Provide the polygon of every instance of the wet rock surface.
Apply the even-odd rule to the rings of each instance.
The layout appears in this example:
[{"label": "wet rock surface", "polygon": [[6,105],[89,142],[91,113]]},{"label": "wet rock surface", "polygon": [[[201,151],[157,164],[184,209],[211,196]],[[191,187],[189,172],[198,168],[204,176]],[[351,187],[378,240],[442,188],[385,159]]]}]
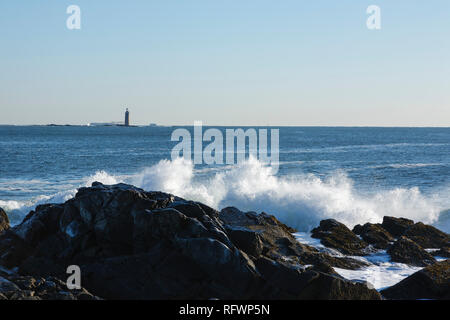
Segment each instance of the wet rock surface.
[{"label": "wet rock surface", "polygon": [[[439,230],[432,226],[420,222],[416,223],[412,220],[385,216],[382,224],[374,224],[356,225],[353,230],[354,233],[360,235],[362,239],[373,246],[378,249],[387,249],[387,253],[389,253],[393,262],[398,262],[416,266],[426,266],[437,262],[433,256],[444,258],[449,258],[450,239],[448,234]],[[430,253],[426,249],[433,249]]]},{"label": "wet rock surface", "polygon": [[369,251],[367,250],[368,244],[362,240],[354,233],[343,224],[333,219],[328,219],[326,220],[322,220],[317,228],[313,229],[311,233],[312,237],[320,239],[322,244],[327,247],[334,248],[338,250],[343,254],[360,256],[368,254]]},{"label": "wet rock surface", "polygon": [[416,266],[426,266],[432,264],[436,262],[435,258],[416,243],[408,238],[403,236],[395,242],[387,251],[390,255],[392,261],[397,262],[404,263]]},{"label": "wet rock surface", "polygon": [[[81,188],[74,198],[63,204],[49,204],[39,206],[27,216],[21,224],[0,234],[0,264],[8,268],[15,268],[14,276],[36,279],[66,279],[66,269],[68,265],[80,265],[83,287],[96,296],[108,299],[205,299],[213,298],[230,299],[380,299],[379,293],[362,283],[345,280],[334,272],[333,266],[359,268],[365,263],[346,257],[334,257],[298,242],[292,235],[293,230],[269,214],[244,213],[234,208],[227,208],[219,212],[200,203],[186,200],[161,192],[147,192],[129,185],[121,184],[110,186],[95,183],[89,188]],[[44,299],[51,299],[55,296],[39,295]],[[79,295],[69,292],[74,298],[79,299]]]},{"label": "wet rock surface", "polygon": [[[21,224],[10,228],[5,215],[0,212],[0,251],[0,299],[133,299],[381,299],[381,295],[367,283],[346,280],[335,271],[334,267],[355,270],[369,265],[364,260],[350,257],[367,255],[377,249],[387,249],[392,261],[427,267],[425,273],[408,280],[408,286],[416,286],[416,282],[426,280],[429,285],[422,295],[439,298],[448,297],[444,291],[448,282],[448,265],[436,262],[433,256],[448,257],[448,235],[432,227],[406,219],[385,217],[382,224],[357,225],[352,231],[340,222],[330,219],[321,221],[319,226],[312,231],[312,236],[319,239],[324,246],[335,250],[315,248],[297,241],[293,234],[295,230],[277,220],[274,216],[266,213],[245,212],[233,207],[224,208],[219,212],[201,203],[187,200],[162,192],[148,192],[129,185],[121,184],[110,186],[95,182],[92,187],[79,189],[75,197],[62,204],[39,205],[27,215]],[[63,280],[67,279],[66,268],[70,265],[80,265],[83,289],[76,291],[68,290]],[[395,286],[386,290],[385,297],[395,299],[403,297]],[[436,249],[431,254],[424,249]]]},{"label": "wet rock surface", "polygon": [[363,240],[369,244],[373,245],[376,249],[387,249],[395,239],[392,235],[383,228],[380,224],[375,224],[367,223],[363,225],[358,225],[354,227],[353,232],[358,235],[360,235]]},{"label": "wet rock surface", "polygon": [[5,211],[1,208],[0,209],[0,233],[1,233],[6,230],[9,229],[10,225],[9,224],[9,220],[7,215]]},{"label": "wet rock surface", "polygon": [[381,227],[393,236],[398,237],[402,236],[407,229],[414,224],[414,221],[404,218],[400,218],[385,216],[381,225]]},{"label": "wet rock surface", "polygon": [[449,235],[443,232],[432,226],[428,225],[418,222],[407,229],[403,234],[403,235],[407,237],[419,245],[424,248],[442,248],[446,246],[450,246],[450,239]]},{"label": "wet rock surface", "polygon": [[[347,257],[338,257],[327,254],[307,245],[299,243],[292,234],[295,230],[278,221],[275,217],[265,213],[259,214],[252,212],[245,213],[234,207],[229,207],[222,210],[219,217],[224,222],[224,226],[232,241],[242,250],[254,258],[258,258],[260,255],[276,260],[289,260],[304,265],[326,265],[348,269],[357,269],[366,265],[364,262]],[[250,247],[247,252],[244,248]]]},{"label": "wet rock surface", "polygon": [[389,299],[405,300],[426,299],[433,299],[450,300],[450,260],[446,260],[427,267],[415,273],[393,286],[382,291],[381,292],[383,296]]},{"label": "wet rock surface", "polygon": [[52,277],[40,278],[42,277],[23,276],[9,272],[0,271],[0,300],[100,300],[100,298],[93,295],[84,288],[71,290],[68,289],[66,284],[57,278]]},{"label": "wet rock surface", "polygon": [[444,247],[437,251],[434,251],[433,254],[435,256],[446,258],[450,258],[450,247]]}]

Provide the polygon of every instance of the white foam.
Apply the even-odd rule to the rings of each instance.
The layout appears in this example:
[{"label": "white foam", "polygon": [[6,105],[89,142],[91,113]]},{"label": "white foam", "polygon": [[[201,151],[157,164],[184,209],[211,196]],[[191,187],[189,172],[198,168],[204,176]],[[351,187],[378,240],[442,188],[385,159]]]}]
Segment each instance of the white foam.
[{"label": "white foam", "polygon": [[[27,202],[9,201],[0,201],[0,206],[7,210],[13,216],[13,220],[18,220],[40,203],[62,202],[74,196],[77,187],[90,186],[92,182],[97,181],[107,184],[122,182],[130,183],[147,190],[165,191],[185,198],[203,202],[217,209],[229,206],[234,206],[245,211],[265,212],[276,215],[281,221],[301,231],[307,231],[316,226],[322,219],[334,218],[350,227],[366,222],[379,223],[385,215],[408,218],[426,223],[438,223],[441,229],[449,233],[449,218],[438,220],[442,207],[436,199],[429,198],[422,194],[418,188],[397,188],[389,190],[379,190],[371,195],[363,195],[353,186],[353,182],[345,173],[337,171],[330,178],[323,178],[310,174],[277,177],[270,168],[251,158],[242,165],[226,166],[218,171],[211,171],[205,178],[204,170],[196,171],[192,162],[181,159],[163,161],[132,176],[114,176],[104,171],[100,171],[74,184],[74,188],[51,195],[42,196]],[[440,193],[448,196],[448,188]]]},{"label": "white foam", "polygon": [[107,185],[117,184],[118,183],[123,181],[120,177],[115,177],[102,170],[103,171],[97,171],[95,174],[88,177],[83,185],[88,187],[92,185],[93,182],[100,182]]},{"label": "white foam", "polygon": [[442,210],[444,211],[440,212],[438,220],[434,223],[434,226],[441,230],[446,231],[444,232],[450,233],[450,210]]},{"label": "white foam", "polygon": [[381,290],[394,285],[416,272],[422,269],[422,268],[399,263],[389,262],[382,262],[384,263],[375,264],[356,270],[350,270],[338,268],[334,268],[337,273],[349,280],[355,280],[366,281],[372,284],[376,290]]},{"label": "white foam", "polygon": [[[334,267],[335,271],[346,279],[351,280],[366,281],[371,283],[376,290],[381,290],[396,284],[405,278],[422,269],[421,267],[415,267],[400,263],[390,262],[390,257],[385,250],[381,250],[373,254],[363,257],[350,256],[353,258],[360,260],[370,265],[356,270],[350,270]],[[319,239],[312,238],[309,233],[298,232],[293,234],[300,243],[306,244],[314,247],[322,251],[327,251],[327,248],[321,244]],[[333,255],[333,251],[328,253]],[[340,256],[344,256],[341,253]]]},{"label": "white foam", "polygon": [[334,218],[352,227],[356,224],[369,222],[379,223],[385,215],[408,218],[426,223],[432,223],[437,222],[441,208],[432,200],[422,194],[418,188],[397,188],[390,190],[380,190],[372,195],[366,195],[360,194],[353,185],[352,181],[342,172],[337,172],[329,178],[324,179],[314,175],[301,175],[285,177],[279,177],[273,174],[272,170],[254,159],[249,159],[246,163],[221,172],[216,173],[210,178],[199,181],[195,178],[194,166],[191,162],[181,159],[172,160],[164,160],[152,167],[148,168],[130,181],[136,185],[148,190],[160,190],[172,193],[185,198],[201,201],[218,209],[228,206],[234,206],[246,211],[264,211],[275,215],[285,223],[302,231],[306,231],[318,225],[321,219]]},{"label": "white foam", "polygon": [[7,201],[0,200],[0,208],[5,209],[3,210],[9,211],[16,210],[22,207],[23,205],[24,204],[18,201],[9,200]]},{"label": "white foam", "polygon": [[[0,207],[4,209],[8,214],[9,219],[12,226],[20,223],[26,214],[33,210],[39,205],[49,203],[62,203],[74,197],[77,191],[77,188],[70,188],[70,189],[47,195],[42,195],[27,201],[4,201],[0,200]],[[98,171],[93,175],[86,177],[82,183],[77,187],[90,186],[93,182],[98,181],[107,184],[115,184],[123,181],[116,177],[110,175],[104,171]]]},{"label": "white foam", "polygon": [[297,241],[303,244],[305,244],[313,247],[317,249],[322,252],[325,252],[330,255],[336,257],[344,257],[344,255],[337,250],[336,250],[332,248],[325,247],[325,246],[321,244],[320,239],[312,238],[310,233],[308,232],[298,232],[293,234]]}]

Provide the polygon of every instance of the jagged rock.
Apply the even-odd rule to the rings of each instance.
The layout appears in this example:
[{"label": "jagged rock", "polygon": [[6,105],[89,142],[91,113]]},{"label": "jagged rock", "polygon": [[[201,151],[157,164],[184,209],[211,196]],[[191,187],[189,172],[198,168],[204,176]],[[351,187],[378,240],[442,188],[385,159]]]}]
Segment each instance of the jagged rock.
[{"label": "jagged rock", "polygon": [[219,217],[224,222],[224,226],[226,230],[234,239],[237,246],[248,254],[258,257],[261,253],[268,256],[280,254],[284,256],[300,256],[303,252],[313,250],[313,248],[298,243],[292,235],[293,230],[280,222],[274,217],[263,213],[259,215],[253,212],[249,212],[245,213],[233,207],[229,207],[221,210]]},{"label": "jagged rock", "polygon": [[[27,220],[12,231],[27,244],[39,241],[43,245],[39,245],[19,264],[19,273],[35,275],[62,275],[67,265],[78,264],[85,276],[82,281],[91,291],[100,293],[102,297],[127,299],[134,298],[206,298],[213,297],[230,298],[234,296],[247,298],[246,288],[252,285],[256,288],[258,280],[257,273],[246,258],[229,240],[217,218],[211,217],[212,209],[206,213],[200,205],[186,201],[168,194],[153,192],[148,193],[134,187],[121,184],[109,187],[97,183],[91,188],[81,188],[75,197],[59,207],[51,206],[37,209]],[[43,250],[51,244],[55,244],[50,252]],[[232,281],[238,281],[237,285],[230,289]],[[51,220],[47,215],[50,209],[53,216]],[[46,226],[44,230],[35,227],[42,225]],[[129,290],[123,290],[125,282]],[[140,273],[144,278],[137,278]],[[47,223],[41,222],[44,217]],[[170,261],[172,265],[165,265]],[[178,210],[184,210],[185,214]]]},{"label": "jagged rock", "polygon": [[354,233],[361,236],[362,239],[366,242],[373,245],[376,249],[385,249],[395,240],[390,233],[386,231],[380,224],[375,224],[367,223],[363,225],[356,225],[353,230]]},{"label": "jagged rock", "polygon": [[36,278],[29,276],[21,276],[14,273],[5,274],[3,271],[0,277],[0,300],[99,300],[99,298],[93,295],[83,288],[79,289],[69,290],[64,282],[52,277],[46,278]]},{"label": "jagged rock", "polygon": [[352,230],[357,234],[361,236],[365,241],[380,249],[384,249],[388,247],[390,242],[395,240],[392,236],[399,237],[404,235],[424,248],[441,248],[450,246],[450,239],[449,235],[432,226],[424,224],[420,222],[414,224],[412,220],[402,218],[384,217],[382,224],[372,224],[368,223],[363,226],[358,225]]},{"label": "jagged rock", "polygon": [[263,289],[272,293],[279,299],[305,299],[309,300],[313,299],[324,300],[380,300],[381,296],[375,289],[371,288],[364,284],[344,279],[332,270],[325,270],[316,267],[302,268],[301,267],[279,261],[275,261],[265,257],[261,257],[256,261],[256,265],[261,274],[266,280],[266,287]]},{"label": "jagged rock", "polygon": [[244,251],[252,257],[257,258],[261,255],[277,261],[284,261],[288,259],[296,263],[307,265],[318,265],[327,264],[331,266],[347,269],[357,269],[367,265],[362,261],[346,257],[334,257],[322,252],[310,246],[298,242],[292,234],[295,230],[283,224],[274,217],[266,213],[258,214],[251,212],[245,213],[234,207],[229,207],[221,210],[219,217],[225,224],[224,226],[230,238],[236,245],[240,249]]},{"label": "jagged rock", "polygon": [[310,283],[301,293],[298,298],[310,300],[312,299],[321,300],[381,300],[381,295],[374,289],[368,287],[367,283],[344,280],[336,276],[319,273],[319,277]]},{"label": "jagged rock", "polygon": [[10,228],[9,221],[8,217],[5,211],[1,208],[0,209],[0,233],[1,233],[6,230]]},{"label": "jagged rock", "polygon": [[450,299],[450,261],[446,260],[441,262],[436,263],[421,270],[408,277],[397,284],[393,286],[381,291],[383,296],[389,299],[406,300],[429,299],[439,299],[446,300]]},{"label": "jagged rock", "polygon": [[12,295],[17,292],[20,291],[20,288],[15,284],[7,279],[3,277],[0,277],[0,293],[7,297]]},{"label": "jagged rock", "polygon": [[311,233],[312,237],[320,239],[323,245],[329,247],[334,248],[340,251],[341,253],[351,255],[364,255],[368,253],[366,249],[368,244],[362,240],[355,234],[343,224],[333,219],[321,220],[319,227],[313,229]]},{"label": "jagged rock", "polygon": [[281,299],[288,299],[293,297],[297,298],[307,285],[309,283],[318,277],[318,273],[311,270],[306,270],[298,265],[297,266],[280,261],[275,261],[266,257],[261,257],[255,261],[257,268],[266,281],[267,283],[266,291],[271,291],[276,290],[276,295]]},{"label": "jagged rock", "polygon": [[450,258],[450,247],[444,247],[437,251],[434,251],[433,254],[435,256],[446,258]]},{"label": "jagged rock", "polygon": [[251,230],[244,227],[234,227],[230,226],[227,230],[227,232],[231,240],[236,246],[249,255],[254,257],[258,257],[262,254],[263,248],[263,244],[261,239],[260,232]]},{"label": "jagged rock", "polygon": [[[294,230],[284,225],[272,216],[266,214],[246,213],[230,209],[219,212],[200,203],[189,201],[161,192],[149,192],[124,184],[109,186],[95,183],[89,188],[81,188],[74,198],[62,204],[51,204],[39,206],[27,216],[21,224],[0,235],[0,263],[17,269],[20,277],[55,279],[65,279],[67,265],[79,265],[81,270],[81,281],[86,289],[98,296],[111,299],[207,299],[214,297],[221,299],[276,299],[280,296],[290,299],[304,298],[361,299],[378,297],[366,286],[345,280],[335,274],[330,264],[348,265],[355,268],[360,263],[356,259],[332,257],[313,248],[298,243],[291,234]],[[80,295],[67,290],[51,291],[60,285],[57,280],[49,281],[35,290],[32,278],[24,278],[19,281],[30,291],[35,291],[38,297],[45,299],[82,299]],[[283,284],[294,275],[299,277],[296,281],[305,282],[305,291],[294,291],[277,283],[277,277]],[[269,280],[267,272],[262,274],[264,268],[260,262],[262,258],[273,260],[280,271]],[[307,280],[309,276],[318,273],[318,281]],[[304,264],[314,264],[313,270],[305,269]],[[320,286],[324,288],[325,292],[319,292]]]},{"label": "jagged rock", "polygon": [[409,264],[417,266],[426,266],[435,263],[436,261],[433,256],[417,244],[408,238],[403,236],[395,242],[392,246],[388,248],[387,252],[391,257],[391,261]]},{"label": "jagged rock", "polygon": [[424,248],[439,248],[446,247],[450,246],[450,239],[449,235],[443,232],[432,226],[428,225],[418,222],[407,229],[404,233],[404,235],[418,244]]},{"label": "jagged rock", "polygon": [[414,224],[414,221],[408,219],[385,216],[381,225],[385,230],[395,237],[399,237],[404,234],[404,233],[408,228]]}]

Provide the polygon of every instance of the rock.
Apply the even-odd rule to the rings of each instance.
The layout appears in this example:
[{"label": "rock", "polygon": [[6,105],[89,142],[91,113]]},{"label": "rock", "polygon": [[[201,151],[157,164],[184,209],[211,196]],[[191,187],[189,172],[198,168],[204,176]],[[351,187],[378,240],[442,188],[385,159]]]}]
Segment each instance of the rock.
[{"label": "rock", "polygon": [[298,299],[317,300],[381,300],[381,295],[374,289],[369,288],[366,283],[345,280],[336,276],[320,273],[319,272],[319,277],[310,283],[302,292],[299,296]]},{"label": "rock", "polygon": [[[91,299],[99,296],[108,299],[208,299],[212,297],[220,299],[285,299],[312,298],[348,299],[379,298],[372,290],[361,284],[348,281],[337,275],[331,266],[358,268],[365,263],[346,257],[333,257],[296,241],[292,234],[293,230],[268,214],[244,213],[234,208],[227,208],[219,212],[201,203],[190,201],[162,192],[148,192],[132,186],[121,184],[109,186],[94,182],[91,188],[80,188],[75,197],[62,204],[51,204],[39,206],[26,217],[23,222],[0,235],[0,263],[18,270],[18,278],[12,281],[23,288],[14,298],[21,299]],[[66,268],[70,265],[78,265],[81,270],[81,281],[87,291],[69,291],[59,279],[67,279]],[[314,265],[310,269],[304,265]],[[292,284],[298,284],[296,290]]]},{"label": "rock", "polygon": [[256,260],[256,266],[266,280],[267,284],[264,290],[274,293],[277,299],[295,299],[310,300],[314,299],[323,300],[380,300],[382,296],[374,289],[369,287],[365,284],[347,280],[344,279],[335,273],[330,274],[316,268],[302,268],[281,262],[277,262],[264,257]]},{"label": "rock", "polygon": [[245,252],[250,256],[256,259],[262,255],[273,260],[283,262],[289,259],[293,264],[298,263],[304,265],[321,265],[325,264],[346,269],[357,269],[367,265],[362,261],[346,257],[333,257],[312,247],[299,243],[292,234],[295,230],[283,224],[274,217],[266,213],[258,214],[251,212],[245,213],[234,207],[223,208],[219,216],[225,224],[224,226],[230,238],[237,247]]},{"label": "rock", "polygon": [[439,299],[446,300],[450,299],[450,260],[446,260],[441,262],[436,263],[421,270],[406,278],[397,284],[393,286],[381,291],[383,296],[389,299],[406,300],[429,299]]},{"label": "rock", "polygon": [[10,228],[9,221],[8,217],[5,211],[1,208],[0,209],[0,233],[1,233],[6,230]]},{"label": "rock", "polygon": [[265,290],[270,291],[276,290],[276,295],[281,299],[288,299],[297,298],[308,284],[316,278],[318,277],[318,273],[311,270],[305,270],[305,268],[301,268],[299,265],[295,266],[291,264],[279,261],[279,262],[273,260],[265,257],[261,257],[256,262],[257,268],[266,281],[266,286]]},{"label": "rock", "polygon": [[402,218],[397,218],[393,217],[385,216],[381,225],[385,230],[395,237],[399,237],[404,234],[404,233],[408,228],[414,224],[414,221],[408,219]]},{"label": "rock", "polygon": [[221,210],[219,217],[224,223],[224,226],[227,232],[235,242],[237,246],[248,254],[257,257],[261,254],[268,256],[280,254],[283,256],[298,256],[307,251],[314,250],[313,248],[301,244],[296,241],[292,234],[294,230],[279,222],[276,218],[265,213],[259,215],[253,212],[249,212],[245,213],[235,208],[229,207]]},{"label": "rock", "polygon": [[54,278],[36,279],[32,277],[22,276],[12,273],[0,276],[0,300],[68,300],[86,300],[84,299],[98,300],[99,298],[93,295],[84,289],[74,290],[69,290],[64,282]]},{"label": "rock", "polygon": [[351,255],[357,255],[359,256],[368,254],[367,248],[368,244],[362,240],[355,234],[343,224],[333,219],[329,219],[327,220],[322,220],[317,228],[313,229],[311,233],[312,237],[320,239],[322,244],[328,247],[334,248],[344,254]]},{"label": "rock", "polygon": [[232,227],[230,226],[227,230],[231,241],[239,248],[243,251],[249,255],[253,257],[258,257],[262,254],[263,248],[263,244],[261,239],[260,232],[251,230],[243,227]]},{"label": "rock", "polygon": [[356,225],[353,230],[354,234],[360,235],[363,240],[378,249],[385,249],[395,240],[390,233],[386,231],[380,224],[375,224],[367,223],[363,225]]},{"label": "rock", "polygon": [[16,284],[3,277],[0,277],[0,293],[7,297],[11,296],[15,293],[21,290],[20,289]]},{"label": "rock", "polygon": [[21,224],[20,226],[14,229],[15,234],[27,243],[30,244],[38,242],[45,237],[46,233],[46,227],[44,223],[39,219],[29,219]]},{"label": "rock", "polygon": [[395,242],[392,246],[388,248],[387,252],[391,257],[391,261],[409,264],[417,266],[426,266],[435,263],[436,261],[433,256],[417,244],[408,238],[403,236]]},{"label": "rock", "polygon": [[443,232],[432,226],[428,225],[418,222],[407,229],[404,233],[404,235],[418,244],[424,248],[441,248],[450,246],[450,239],[449,235]]},{"label": "rock", "polygon": [[24,259],[30,255],[32,250],[32,246],[27,244],[10,230],[0,235],[0,264],[8,268],[13,268],[19,265]]},{"label": "rock", "polygon": [[434,251],[432,254],[437,257],[450,258],[450,247],[444,247],[437,251]]},{"label": "rock", "polygon": [[[206,299],[212,296],[223,298],[241,297],[246,298],[257,293],[260,279],[252,261],[229,240],[218,217],[218,212],[202,204],[187,201],[169,194],[158,192],[146,192],[135,187],[122,184],[111,186],[94,183],[91,188],[81,188],[74,198],[61,205],[50,205],[39,207],[0,241],[8,241],[27,253],[12,259],[22,275],[66,277],[65,272],[68,265],[79,265],[82,273],[82,282],[89,290],[106,298],[135,299],[187,298]],[[72,299],[71,295],[53,294],[50,299]],[[0,246],[0,256],[10,253],[7,247]]]},{"label": "rock", "polygon": [[[252,290],[258,290],[257,277],[251,265],[247,265],[245,258],[237,253],[230,255],[222,253],[222,260],[219,264],[217,261],[201,262],[195,258],[189,259],[185,254],[175,251],[169,252],[162,246],[153,248],[150,253],[109,258],[86,265],[82,267],[85,282],[94,289],[96,294],[110,299],[206,299],[215,296],[231,299],[233,296],[241,299],[248,298],[250,294],[256,294]],[[216,248],[209,256],[220,256],[222,248]],[[231,266],[231,270],[226,269]],[[236,279],[231,278],[236,275]]]}]

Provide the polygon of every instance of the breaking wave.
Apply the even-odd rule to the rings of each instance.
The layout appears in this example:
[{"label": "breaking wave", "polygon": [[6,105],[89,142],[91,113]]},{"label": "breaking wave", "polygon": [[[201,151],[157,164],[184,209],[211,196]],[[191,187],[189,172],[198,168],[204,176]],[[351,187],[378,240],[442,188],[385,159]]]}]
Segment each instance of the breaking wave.
[{"label": "breaking wave", "polygon": [[[229,206],[234,206],[245,211],[267,212],[276,216],[285,223],[302,231],[307,231],[316,226],[324,218],[334,218],[352,227],[356,224],[370,222],[379,223],[385,215],[408,218],[430,224],[434,224],[449,233],[450,225],[449,211],[440,214],[443,208],[439,201],[425,195],[417,188],[397,188],[389,190],[380,190],[370,195],[359,192],[349,177],[344,172],[337,172],[329,178],[321,178],[312,174],[279,177],[271,169],[253,158],[241,165],[226,167],[219,171],[213,171],[207,177],[197,175],[193,163],[180,158],[172,161],[164,160],[132,176],[113,176],[102,170],[84,179],[79,186],[88,186],[96,180],[106,184],[114,184],[120,182],[130,183],[147,190],[159,190],[174,194],[184,198],[203,202],[217,209]],[[63,202],[73,197],[78,189],[73,189],[60,192],[51,196],[42,196],[28,202],[0,201],[0,206],[7,210],[13,224],[18,223],[22,217],[40,203]]]},{"label": "breaking wave", "polygon": [[185,198],[197,200],[219,209],[228,206],[234,206],[242,210],[263,211],[276,215],[283,222],[302,231],[306,231],[318,225],[319,221],[326,218],[334,218],[351,227],[356,224],[369,222],[377,223],[382,221],[383,216],[387,215],[408,218],[426,223],[434,223],[438,221],[441,209],[434,200],[423,195],[417,187],[408,189],[400,188],[389,190],[381,190],[371,195],[365,195],[358,192],[349,178],[342,172],[337,172],[331,177],[323,179],[311,174],[286,177],[281,177],[274,175],[270,167],[265,166],[253,158],[241,165],[225,171],[217,173],[212,177],[199,181],[195,179],[195,171],[192,163],[182,159],[177,159],[173,161],[164,160],[140,173],[131,182],[136,185],[147,190],[161,190],[175,194]]},{"label": "breaking wave", "polygon": [[[0,208],[3,208],[8,214],[12,226],[21,222],[25,215],[30,211],[35,209],[37,205],[49,203],[62,203],[74,197],[77,191],[76,187],[72,188],[72,189],[61,191],[51,195],[42,195],[34,198],[28,201],[4,201],[0,200]],[[85,179],[84,183],[77,187],[86,186],[91,186],[93,182],[98,181],[107,184],[115,184],[119,182],[116,178],[103,171],[99,171]]]}]

